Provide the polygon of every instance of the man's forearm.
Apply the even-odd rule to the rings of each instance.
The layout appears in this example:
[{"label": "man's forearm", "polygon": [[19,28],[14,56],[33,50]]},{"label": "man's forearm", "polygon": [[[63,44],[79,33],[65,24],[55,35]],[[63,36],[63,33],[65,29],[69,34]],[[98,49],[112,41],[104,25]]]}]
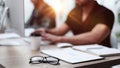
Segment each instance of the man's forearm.
[{"label": "man's forearm", "polygon": [[67,30],[65,29],[63,30],[59,28],[55,28],[51,29],[46,29],[46,32],[54,35],[60,36],[64,35],[68,32],[68,28]]},{"label": "man's forearm", "polygon": [[61,35],[58,29],[54,28],[52,29],[46,29],[46,32],[54,35]]},{"label": "man's forearm", "polygon": [[47,29],[46,32],[51,34],[58,35],[62,35],[66,34],[69,30],[69,26],[68,25],[64,23],[65,24],[63,24],[59,27],[51,29]]},{"label": "man's forearm", "polygon": [[88,33],[86,33],[84,34],[78,35],[70,37],[65,36],[61,36],[60,41],[61,42],[65,42],[70,43],[75,45],[79,45],[82,44],[80,45],[85,44],[93,44],[101,42],[97,39],[97,36],[96,39],[94,35],[94,37]]}]

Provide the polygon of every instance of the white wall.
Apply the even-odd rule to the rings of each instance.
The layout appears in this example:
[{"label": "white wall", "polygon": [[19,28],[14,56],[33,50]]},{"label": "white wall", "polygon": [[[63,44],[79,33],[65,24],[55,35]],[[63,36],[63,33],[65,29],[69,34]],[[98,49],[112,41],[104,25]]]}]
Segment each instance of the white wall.
[{"label": "white wall", "polygon": [[31,15],[34,8],[33,3],[32,5],[31,0],[24,0],[24,6],[25,18],[24,16],[25,20],[25,24],[27,22]]},{"label": "white wall", "polygon": [[5,0],[6,4],[6,6],[10,7],[9,8],[10,13],[9,11],[10,15],[10,16],[8,20],[10,21],[8,21],[9,29],[12,29],[12,31],[17,33],[21,35],[22,36],[24,36],[24,32],[23,34],[24,30],[24,4],[23,0]]},{"label": "white wall", "polygon": [[60,7],[61,5],[61,11],[57,12],[56,13],[56,22],[58,28],[61,24],[63,24],[67,18],[67,16],[72,9],[74,8],[75,4],[75,0],[55,0],[57,1],[49,0],[43,0],[54,8],[55,5],[54,4],[58,2],[62,2],[61,3]]}]

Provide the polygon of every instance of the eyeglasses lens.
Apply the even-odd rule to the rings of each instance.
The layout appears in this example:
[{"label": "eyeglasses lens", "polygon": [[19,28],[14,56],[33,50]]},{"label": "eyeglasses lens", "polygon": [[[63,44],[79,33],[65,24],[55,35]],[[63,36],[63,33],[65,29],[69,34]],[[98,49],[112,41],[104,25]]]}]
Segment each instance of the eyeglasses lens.
[{"label": "eyeglasses lens", "polygon": [[43,57],[33,57],[30,59],[30,63],[34,64],[38,64],[43,62]]},{"label": "eyeglasses lens", "polygon": [[51,57],[48,57],[46,58],[48,63],[53,65],[57,65],[59,62],[59,60],[55,58]]}]

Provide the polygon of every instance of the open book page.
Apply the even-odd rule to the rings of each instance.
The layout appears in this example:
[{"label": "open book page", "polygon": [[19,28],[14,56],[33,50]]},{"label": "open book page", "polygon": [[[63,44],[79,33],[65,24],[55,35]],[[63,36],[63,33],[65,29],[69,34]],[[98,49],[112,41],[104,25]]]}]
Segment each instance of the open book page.
[{"label": "open book page", "polygon": [[61,48],[63,49],[59,49],[47,50],[42,50],[42,53],[44,53],[51,56],[58,58],[69,63],[76,63],[90,61],[92,60],[103,59],[103,57],[101,57],[94,55],[82,52],[75,50],[71,48]]},{"label": "open book page", "polygon": [[119,55],[120,55],[120,50],[113,48],[106,47],[101,45],[95,44],[91,44],[93,45],[86,45],[74,46],[72,47],[73,49],[83,51],[88,53],[92,53],[96,55],[103,56],[103,57],[106,56]]}]

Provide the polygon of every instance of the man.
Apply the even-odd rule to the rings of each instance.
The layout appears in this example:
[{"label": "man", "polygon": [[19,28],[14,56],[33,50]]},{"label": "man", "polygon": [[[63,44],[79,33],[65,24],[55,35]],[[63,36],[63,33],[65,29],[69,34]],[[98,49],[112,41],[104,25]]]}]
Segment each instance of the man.
[{"label": "man", "polygon": [[[76,7],[72,10],[68,16],[67,21],[66,19],[66,23],[63,24],[63,25],[58,28],[52,29],[44,29],[46,30],[40,29],[37,30],[33,33],[43,32],[42,35],[43,40],[48,40],[55,43],[60,42],[65,42],[70,43],[75,45],[86,44],[99,44],[110,47],[110,35],[112,28],[114,20],[114,16],[112,12],[106,8],[102,6],[98,5],[98,3],[96,1],[92,0],[76,0]],[[69,31],[70,29],[73,32],[74,36],[70,37],[66,36],[62,36]]]},{"label": "man", "polygon": [[34,9],[31,16],[29,20],[25,26],[27,28],[31,27],[36,28],[44,27],[47,28],[54,28],[55,26],[55,13],[52,7],[45,3],[44,0],[31,0],[32,4],[33,2],[34,8]]}]

